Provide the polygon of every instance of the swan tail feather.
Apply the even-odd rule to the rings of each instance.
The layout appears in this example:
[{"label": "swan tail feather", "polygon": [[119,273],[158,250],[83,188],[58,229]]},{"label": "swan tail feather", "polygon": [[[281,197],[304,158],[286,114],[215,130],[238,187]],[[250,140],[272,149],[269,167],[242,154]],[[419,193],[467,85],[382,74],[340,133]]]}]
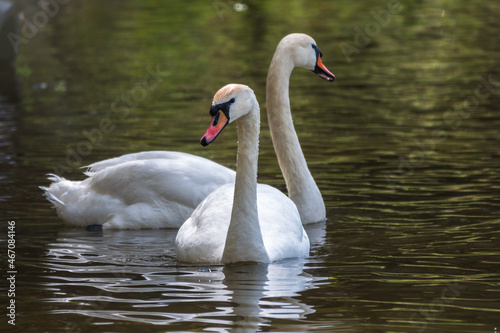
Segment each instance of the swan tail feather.
[{"label": "swan tail feather", "polygon": [[58,205],[62,206],[66,206],[67,205],[56,196],[52,193],[50,192],[50,188],[49,188],[41,186],[39,188],[44,191],[43,196],[50,202],[54,205],[54,208],[57,208]]},{"label": "swan tail feather", "polygon": [[47,179],[53,182],[58,182],[65,181],[66,179],[57,175],[49,173],[48,175],[47,173],[48,178]]},{"label": "swan tail feather", "polygon": [[52,183],[50,187],[40,186],[39,188],[44,191],[43,196],[50,202],[54,205],[54,209],[62,206],[66,206],[66,204],[61,200],[60,199],[57,194],[58,194],[56,190],[55,191],[56,185],[54,185],[62,182],[67,181],[66,179],[57,175],[49,173],[47,175],[48,180],[52,181]]},{"label": "swan tail feather", "polygon": [[58,183],[54,183],[49,187],[39,187],[44,191],[43,195],[53,206],[56,210],[58,217],[68,225],[77,226],[87,226],[93,224],[101,224],[108,220],[106,206],[108,203],[105,196],[100,196],[93,198],[85,195],[81,189],[79,189],[72,184],[66,187],[62,186],[57,187]]}]

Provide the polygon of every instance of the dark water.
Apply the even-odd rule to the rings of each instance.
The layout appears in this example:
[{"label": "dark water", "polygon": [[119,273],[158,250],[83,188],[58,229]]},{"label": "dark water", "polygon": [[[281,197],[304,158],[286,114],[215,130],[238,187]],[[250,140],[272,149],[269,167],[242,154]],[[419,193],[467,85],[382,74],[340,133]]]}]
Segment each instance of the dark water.
[{"label": "dark water", "polygon": [[[497,332],[500,325],[500,43],[499,4],[458,1],[248,1],[145,1],[73,1],[51,6],[45,22],[39,8],[25,1],[24,18],[38,20],[34,30],[24,21],[20,51],[13,71],[2,67],[2,101],[0,105],[0,174],[2,294],[1,332],[163,332],[167,331],[248,332],[258,331],[295,332]],[[231,126],[215,147],[202,148],[198,142],[208,123],[208,111],[213,94],[227,82],[247,83],[255,90],[264,112],[266,70],[278,41],[289,32],[304,32],[313,36],[324,54],[323,61],[338,79],[330,85],[305,70],[294,70],[290,94],[296,128],[311,169],[324,197],[329,221],[308,228],[313,244],[310,258],[265,265],[193,267],[177,264],[173,244],[175,230],[97,232],[64,228],[37,186],[49,184],[44,174],[57,173],[70,179],[82,179],[80,167],[102,159],[144,150],[177,150],[205,156],[230,167],[235,166],[236,128]],[[285,189],[270,141],[266,120],[263,116],[258,180]],[[9,296],[8,223],[15,220],[15,297]],[[6,306],[15,299],[15,326],[9,325]]]}]

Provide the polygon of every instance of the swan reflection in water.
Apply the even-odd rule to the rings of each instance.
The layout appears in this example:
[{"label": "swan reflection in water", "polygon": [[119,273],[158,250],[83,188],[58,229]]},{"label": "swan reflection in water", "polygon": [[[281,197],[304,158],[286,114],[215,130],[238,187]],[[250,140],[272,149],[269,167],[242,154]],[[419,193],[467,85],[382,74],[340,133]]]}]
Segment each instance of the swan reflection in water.
[{"label": "swan reflection in water", "polygon": [[[176,324],[180,327],[208,326],[215,331],[253,332],[273,319],[301,320],[314,311],[313,307],[298,300],[297,295],[306,290],[312,288],[326,278],[314,277],[304,271],[304,264],[308,259],[292,259],[277,263],[216,266],[184,266],[176,261],[174,242],[177,230],[153,230],[88,232],[80,230],[64,230],[59,232],[57,240],[49,245],[46,261],[49,271],[44,288],[53,294],[48,300],[52,309],[50,313],[57,316],[59,320],[65,322],[68,329],[84,328],[77,326],[104,325],[124,321],[162,325]],[[312,245],[324,242],[324,223],[311,226]],[[293,323],[295,328],[302,323],[298,321]]]}]

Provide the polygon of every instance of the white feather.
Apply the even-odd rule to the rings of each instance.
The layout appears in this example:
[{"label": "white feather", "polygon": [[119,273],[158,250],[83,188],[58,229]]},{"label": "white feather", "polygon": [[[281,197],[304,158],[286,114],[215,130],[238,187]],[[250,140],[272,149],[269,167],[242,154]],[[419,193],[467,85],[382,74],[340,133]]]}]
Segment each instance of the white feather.
[{"label": "white feather", "polygon": [[[54,178],[50,188],[44,188],[47,199],[53,203],[57,210],[59,217],[68,224],[78,226],[86,226],[90,224],[103,224],[103,228],[122,229],[161,228],[178,228],[204,198],[215,189],[224,184],[234,182],[235,172],[207,159],[179,152],[158,152],[153,151],[126,155],[97,163],[89,166],[92,173],[90,177],[82,181],[69,181],[60,177]],[[206,177],[206,170],[214,171],[212,177]]]},{"label": "white feather", "polygon": [[[180,228],[176,238],[178,261],[209,264],[228,263],[246,261],[267,263],[287,258],[308,256],[310,246],[308,237],[302,225],[299,213],[293,201],[278,190],[268,185],[257,185],[258,140],[260,123],[259,109],[257,101],[251,89],[242,85],[228,85],[219,90],[217,97],[225,88],[233,92],[225,98],[235,100],[230,109],[231,118],[238,121],[238,142],[237,171],[235,184],[227,184],[220,187],[203,200],[190,217]],[[252,103],[245,102],[251,98]]]}]

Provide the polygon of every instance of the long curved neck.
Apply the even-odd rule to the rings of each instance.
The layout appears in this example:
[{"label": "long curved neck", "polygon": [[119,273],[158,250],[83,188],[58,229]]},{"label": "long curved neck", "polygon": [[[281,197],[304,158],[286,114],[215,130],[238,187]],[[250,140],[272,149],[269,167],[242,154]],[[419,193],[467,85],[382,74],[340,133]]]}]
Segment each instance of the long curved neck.
[{"label": "long curved neck", "polygon": [[325,220],[326,214],[324,203],[320,192],[309,170],[294,127],[290,109],[289,92],[289,82],[291,73],[294,67],[293,59],[284,48],[279,45],[273,57],[268,74],[266,88],[266,101],[269,127],[278,161],[286,183],[290,198],[297,206],[303,223],[314,222]]},{"label": "long curved neck", "polygon": [[258,104],[255,103],[254,110],[241,118],[237,120],[238,128],[238,148],[235,187],[233,207],[231,215],[231,221],[229,226],[222,258],[222,263],[229,263],[239,261],[269,262],[269,258],[265,250],[258,218],[257,199],[257,176],[258,154],[258,145],[260,126],[260,116]]}]

